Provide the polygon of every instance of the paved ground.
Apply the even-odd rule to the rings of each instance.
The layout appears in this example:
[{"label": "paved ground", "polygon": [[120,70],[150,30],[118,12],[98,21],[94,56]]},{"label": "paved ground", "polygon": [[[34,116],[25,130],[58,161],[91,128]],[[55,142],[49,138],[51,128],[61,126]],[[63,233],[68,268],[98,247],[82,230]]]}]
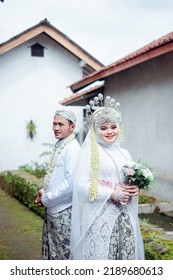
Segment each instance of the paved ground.
[{"label": "paved ground", "polygon": [[42,226],[43,220],[28,209],[16,200],[12,198],[6,194],[0,188],[0,259],[13,260],[34,260],[41,259],[41,242]]}]

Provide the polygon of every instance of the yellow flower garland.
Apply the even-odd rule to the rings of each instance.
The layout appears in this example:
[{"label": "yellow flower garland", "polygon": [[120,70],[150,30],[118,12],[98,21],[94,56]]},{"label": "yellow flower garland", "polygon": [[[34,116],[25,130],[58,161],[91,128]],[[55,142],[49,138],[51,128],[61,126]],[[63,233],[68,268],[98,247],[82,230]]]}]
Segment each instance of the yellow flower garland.
[{"label": "yellow flower garland", "polygon": [[98,192],[98,185],[99,167],[99,155],[98,146],[96,142],[94,126],[92,125],[90,129],[91,137],[91,178],[89,190],[89,201],[93,201],[98,200],[99,195]]},{"label": "yellow flower garland", "polygon": [[68,136],[63,144],[58,151],[57,153],[56,150],[56,146],[54,149],[51,155],[47,170],[46,171],[46,172],[44,179],[43,188],[44,190],[47,186],[50,180],[51,176],[56,164],[57,164],[58,159],[62,152],[65,146],[71,141],[75,138],[75,134],[73,132],[72,134]]}]

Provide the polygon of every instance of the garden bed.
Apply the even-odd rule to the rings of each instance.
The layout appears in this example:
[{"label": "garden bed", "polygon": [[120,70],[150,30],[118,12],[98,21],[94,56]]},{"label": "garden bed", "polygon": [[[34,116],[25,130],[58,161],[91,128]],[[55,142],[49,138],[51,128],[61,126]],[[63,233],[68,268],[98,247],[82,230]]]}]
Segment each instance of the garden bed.
[{"label": "garden bed", "polygon": [[[37,196],[38,191],[41,187],[43,180],[38,178],[23,171],[12,171],[0,173],[0,186],[5,192],[19,200],[22,203],[41,217],[44,218],[45,208],[40,208],[36,205],[34,201]],[[145,258],[149,260],[173,260],[173,235],[171,235],[162,229],[157,226],[148,223],[146,219],[140,219],[140,225],[144,241],[145,253]],[[157,209],[155,208],[161,205],[159,203],[152,199],[152,203],[150,204],[149,209]],[[144,207],[143,204],[139,204],[139,209],[142,209]],[[158,209],[162,208],[157,208]]]}]

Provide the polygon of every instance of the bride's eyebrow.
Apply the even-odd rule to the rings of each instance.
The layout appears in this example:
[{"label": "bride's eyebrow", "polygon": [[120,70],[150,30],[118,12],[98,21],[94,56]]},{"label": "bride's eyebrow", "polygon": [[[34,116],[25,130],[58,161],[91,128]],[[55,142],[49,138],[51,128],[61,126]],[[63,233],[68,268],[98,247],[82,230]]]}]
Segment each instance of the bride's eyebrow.
[{"label": "bride's eyebrow", "polygon": [[99,127],[103,128],[108,126],[107,125],[102,125]]}]

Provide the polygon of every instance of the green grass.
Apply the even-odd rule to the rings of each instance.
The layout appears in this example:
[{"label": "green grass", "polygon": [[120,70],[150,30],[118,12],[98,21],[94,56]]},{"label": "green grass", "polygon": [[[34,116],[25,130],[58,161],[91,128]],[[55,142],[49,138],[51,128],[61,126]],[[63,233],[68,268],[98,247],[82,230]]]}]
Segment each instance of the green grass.
[{"label": "green grass", "polygon": [[41,259],[41,244],[42,228],[43,220],[33,212],[19,202],[15,199],[6,194],[3,190],[0,189],[0,209],[1,213],[0,218],[0,260],[8,260],[17,259],[15,260],[31,259],[35,260],[37,259]]}]

